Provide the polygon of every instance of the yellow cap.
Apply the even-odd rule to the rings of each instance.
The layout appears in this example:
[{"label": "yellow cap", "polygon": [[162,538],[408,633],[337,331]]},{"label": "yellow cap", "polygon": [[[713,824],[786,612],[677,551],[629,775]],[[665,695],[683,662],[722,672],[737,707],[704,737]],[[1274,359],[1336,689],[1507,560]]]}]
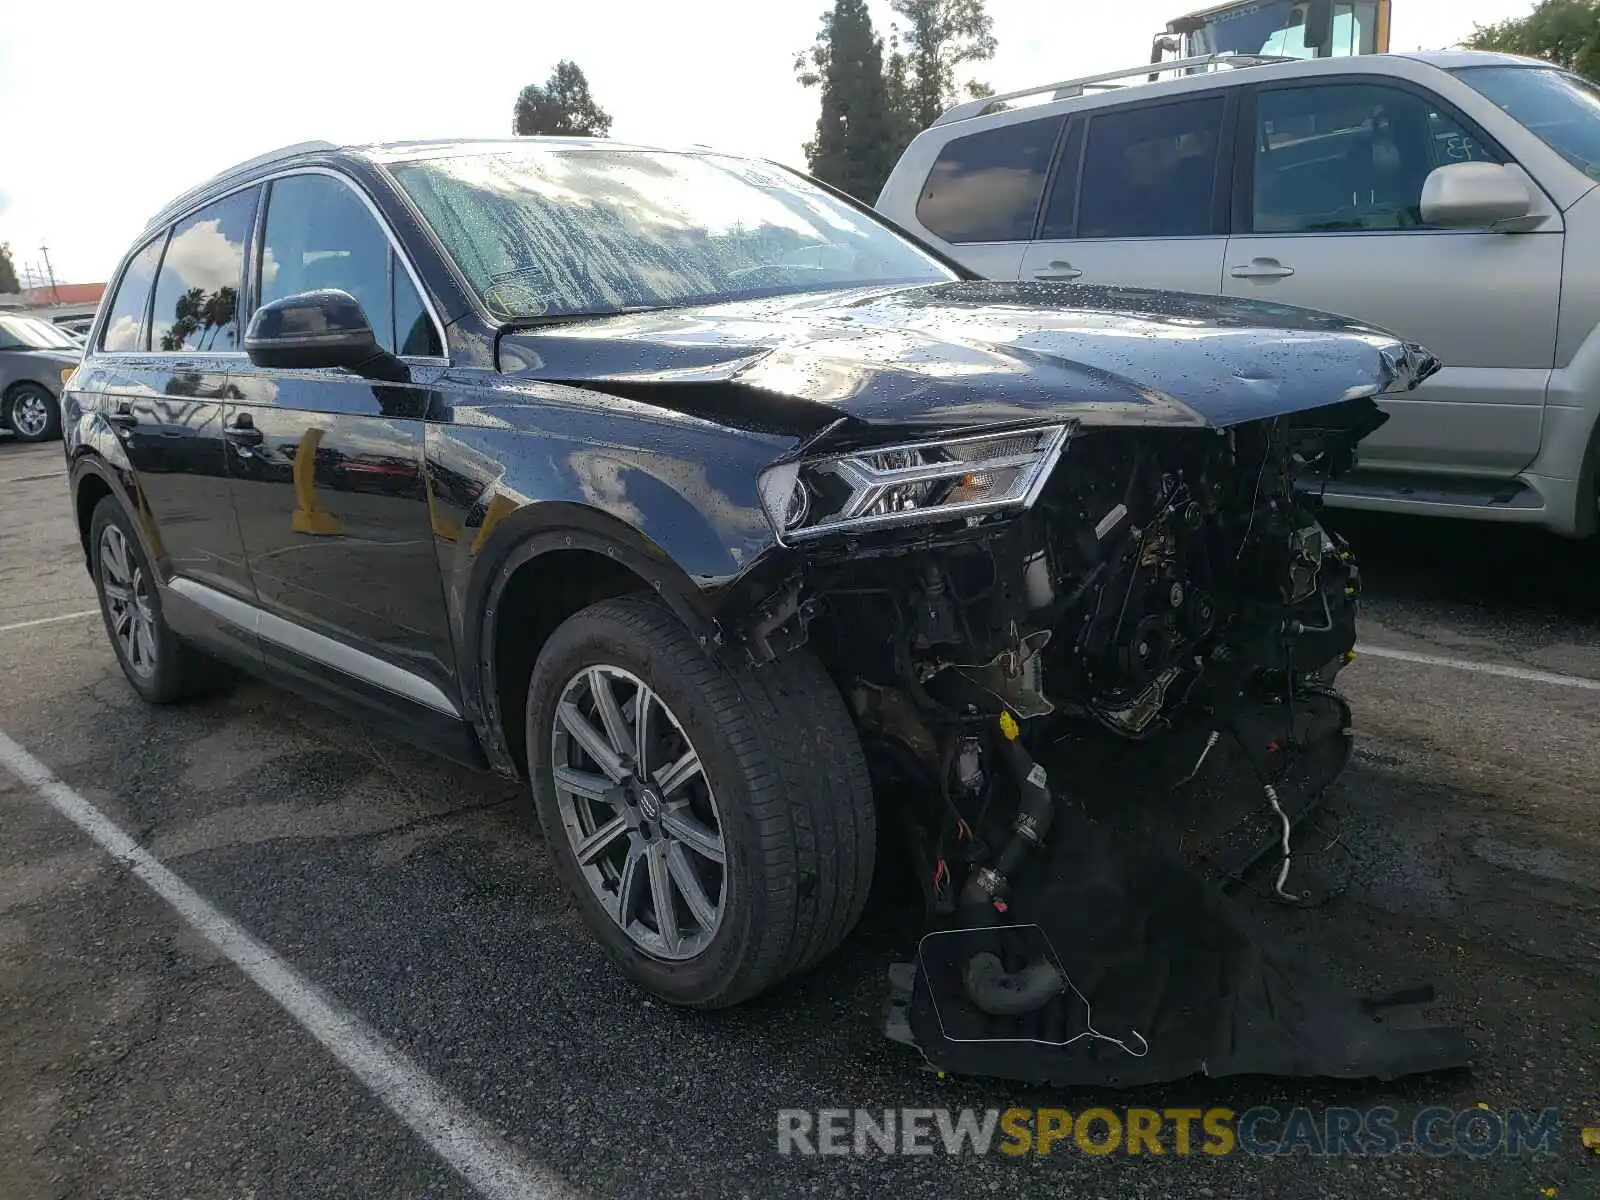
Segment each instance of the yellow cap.
[{"label": "yellow cap", "polygon": [[1017,721],[1009,711],[1003,711],[999,718],[1000,729],[1007,740],[1015,740],[1019,737],[1020,731]]}]

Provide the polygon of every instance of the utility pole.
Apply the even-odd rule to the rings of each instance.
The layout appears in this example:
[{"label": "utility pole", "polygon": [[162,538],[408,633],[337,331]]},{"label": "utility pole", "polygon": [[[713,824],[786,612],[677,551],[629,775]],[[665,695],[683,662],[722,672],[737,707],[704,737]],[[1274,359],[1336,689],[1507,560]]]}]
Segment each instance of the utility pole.
[{"label": "utility pole", "polygon": [[41,243],[41,252],[44,258],[46,272],[53,299],[56,303],[60,303],[59,291],[53,273],[53,269],[50,263],[47,244]]}]

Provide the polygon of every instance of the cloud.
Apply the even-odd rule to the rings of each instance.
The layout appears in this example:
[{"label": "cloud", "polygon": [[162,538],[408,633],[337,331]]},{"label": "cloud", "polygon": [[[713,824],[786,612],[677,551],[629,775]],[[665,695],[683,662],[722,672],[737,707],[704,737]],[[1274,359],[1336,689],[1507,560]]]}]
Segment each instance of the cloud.
[{"label": "cloud", "polygon": [[0,214],[2,214],[10,207],[10,196],[4,191],[0,191]]},{"label": "cloud", "polygon": [[207,292],[218,292],[224,287],[237,288],[241,275],[243,246],[229,241],[219,228],[219,220],[213,219],[195,223],[171,240],[161,270],[175,273],[185,289],[200,288]]}]

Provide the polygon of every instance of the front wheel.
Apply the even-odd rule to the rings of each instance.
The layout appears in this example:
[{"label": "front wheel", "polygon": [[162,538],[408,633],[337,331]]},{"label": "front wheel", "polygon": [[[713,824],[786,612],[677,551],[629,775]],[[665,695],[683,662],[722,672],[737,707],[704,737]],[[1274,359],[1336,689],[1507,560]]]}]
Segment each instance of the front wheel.
[{"label": "front wheel", "polygon": [[558,871],[591,933],[630,979],[671,1003],[719,1008],[744,1001],[829,954],[856,924],[870,887],[875,848],[875,813],[860,743],[837,690],[817,660],[803,651],[761,668],[713,662],[674,615],[652,596],[630,596],[599,602],[568,619],[543,647],[530,682],[525,731],[535,802]]},{"label": "front wheel", "polygon": [[7,420],[14,434],[24,442],[36,443],[57,439],[61,436],[61,421],[59,404],[54,396],[46,389],[36,384],[26,383],[17,385],[11,392],[7,402]]}]

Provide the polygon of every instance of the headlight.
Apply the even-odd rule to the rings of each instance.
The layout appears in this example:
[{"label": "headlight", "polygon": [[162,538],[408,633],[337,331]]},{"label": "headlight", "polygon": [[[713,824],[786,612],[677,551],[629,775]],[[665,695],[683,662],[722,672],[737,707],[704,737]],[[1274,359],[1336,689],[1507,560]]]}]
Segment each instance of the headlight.
[{"label": "headlight", "polygon": [[1060,456],[1072,428],[1054,424],[1022,430],[877,447],[841,455],[780,464],[763,473],[759,485],[763,506],[780,539],[788,542],[846,530],[863,530],[1029,507]]}]

